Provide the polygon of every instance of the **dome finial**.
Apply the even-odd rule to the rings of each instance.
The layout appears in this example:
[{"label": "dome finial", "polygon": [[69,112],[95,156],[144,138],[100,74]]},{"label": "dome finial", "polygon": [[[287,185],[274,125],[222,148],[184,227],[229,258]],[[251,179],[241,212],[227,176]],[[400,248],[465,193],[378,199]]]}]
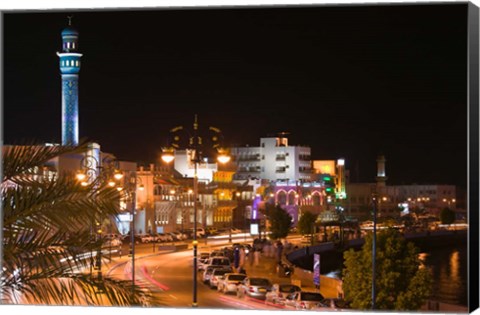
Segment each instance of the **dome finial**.
[{"label": "dome finial", "polygon": [[71,20],[73,17],[73,15],[69,15],[68,17],[67,15],[68,21],[68,25],[71,26]]}]

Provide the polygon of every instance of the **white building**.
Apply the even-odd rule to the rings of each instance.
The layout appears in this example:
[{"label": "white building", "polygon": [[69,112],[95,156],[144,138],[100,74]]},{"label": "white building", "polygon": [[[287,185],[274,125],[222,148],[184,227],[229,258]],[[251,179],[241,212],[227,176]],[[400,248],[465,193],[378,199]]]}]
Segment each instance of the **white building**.
[{"label": "white building", "polygon": [[[193,158],[194,150],[186,149],[188,150],[175,150],[174,157],[174,169],[185,178],[194,178],[194,163],[192,162]],[[207,159],[203,159],[197,166],[197,174],[198,182],[203,182],[207,184],[213,180],[213,174],[218,170],[217,163],[210,163]]]},{"label": "white building", "polygon": [[237,171],[235,179],[240,180],[255,178],[265,179],[270,181],[285,180],[295,180],[308,181],[312,180],[312,172],[311,151],[310,147],[302,146],[288,146],[288,138],[281,136],[277,137],[261,138],[259,147],[234,147],[230,148],[230,153],[233,161],[237,166]]}]

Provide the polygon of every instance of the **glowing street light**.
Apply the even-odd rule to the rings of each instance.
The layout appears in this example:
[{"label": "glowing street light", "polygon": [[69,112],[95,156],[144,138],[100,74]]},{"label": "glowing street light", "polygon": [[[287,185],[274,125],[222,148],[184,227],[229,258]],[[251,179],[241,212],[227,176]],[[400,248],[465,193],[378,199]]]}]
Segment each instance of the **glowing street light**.
[{"label": "glowing street light", "polygon": [[[198,165],[202,160],[201,153],[202,139],[198,134],[198,127],[197,116],[196,114],[193,126],[193,136],[189,137],[189,148],[193,150],[191,161],[194,165],[193,186],[193,192],[194,198],[193,239],[192,243],[193,247],[193,298],[192,307],[197,307],[197,251],[198,244],[197,237],[197,211],[198,189]],[[230,157],[227,150],[219,147],[218,144],[212,145],[218,152],[217,161],[223,164],[230,161]],[[175,157],[173,148],[169,147],[164,149],[161,159],[167,163],[169,163],[173,161]],[[213,127],[208,128],[218,134],[213,137],[213,141],[218,141],[219,137],[217,136],[221,134],[220,129]],[[183,126],[172,128],[171,132],[175,132],[183,130]],[[173,147],[178,148],[179,146],[176,142]]]}]

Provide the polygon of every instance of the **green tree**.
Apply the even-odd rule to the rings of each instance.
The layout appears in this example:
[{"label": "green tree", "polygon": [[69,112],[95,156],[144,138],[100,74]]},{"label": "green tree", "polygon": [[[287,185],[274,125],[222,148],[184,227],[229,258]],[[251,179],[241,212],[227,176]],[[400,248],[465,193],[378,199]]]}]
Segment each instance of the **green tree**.
[{"label": "green tree", "polygon": [[151,299],[130,281],[105,277],[98,279],[96,274],[89,274],[90,260],[81,257],[102,245],[100,240],[93,243],[91,233],[92,221],[116,215],[119,210],[119,192],[96,180],[85,188],[74,179],[73,174],[58,174],[53,177],[38,176],[38,169],[42,170],[46,163],[61,155],[81,154],[87,150],[87,143],[82,143],[77,147],[55,146],[12,146],[3,148],[2,161],[3,172],[1,186],[3,218],[2,275],[0,282],[1,299],[11,304],[76,305],[140,305],[145,298]]},{"label": "green tree", "polygon": [[[407,242],[399,232],[394,229],[386,229],[377,233],[376,250],[376,298],[375,305],[378,310],[417,310],[425,303],[431,292],[432,280],[431,273],[422,263],[418,255],[418,250],[411,242]],[[351,302],[353,308],[363,310],[370,309],[372,304],[372,251],[373,233],[369,233],[361,250],[357,251],[351,249],[344,253],[343,288],[345,298]]]},{"label": "green tree", "polygon": [[267,204],[266,209],[266,215],[270,223],[270,238],[275,240],[276,239],[283,238],[287,237],[291,227],[292,223],[292,217],[283,209],[279,205],[275,206]]},{"label": "green tree", "polygon": [[440,211],[439,217],[442,224],[452,224],[455,220],[455,212],[449,208],[447,206]]},{"label": "green tree", "polygon": [[309,211],[304,211],[298,221],[297,226],[298,232],[302,235],[308,234],[312,234],[314,231],[314,223],[316,219],[316,215]]}]

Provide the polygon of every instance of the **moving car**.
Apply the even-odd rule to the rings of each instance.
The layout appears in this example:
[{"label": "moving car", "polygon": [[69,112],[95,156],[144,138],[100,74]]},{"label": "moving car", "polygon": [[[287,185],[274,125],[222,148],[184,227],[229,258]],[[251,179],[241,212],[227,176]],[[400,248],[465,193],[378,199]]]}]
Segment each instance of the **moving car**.
[{"label": "moving car", "polygon": [[309,310],[320,307],[324,307],[326,306],[322,303],[325,299],[322,294],[318,292],[301,291],[299,292],[295,292],[288,295],[287,296],[284,302],[285,307],[286,306],[295,308],[297,310]]},{"label": "moving car", "polygon": [[221,292],[225,294],[232,292],[235,293],[237,292],[237,286],[246,278],[246,274],[236,273],[225,273],[223,279],[220,280],[217,285],[217,291]]},{"label": "moving car", "polygon": [[247,297],[259,299],[264,300],[267,292],[271,289],[271,283],[269,279],[260,277],[246,277],[237,288],[237,297],[242,298]]},{"label": "moving car", "polygon": [[301,291],[300,287],[289,283],[281,284],[277,283],[272,285],[271,291],[267,292],[266,297],[266,302],[270,302],[276,304],[284,304],[285,302],[286,297],[290,294]]}]

